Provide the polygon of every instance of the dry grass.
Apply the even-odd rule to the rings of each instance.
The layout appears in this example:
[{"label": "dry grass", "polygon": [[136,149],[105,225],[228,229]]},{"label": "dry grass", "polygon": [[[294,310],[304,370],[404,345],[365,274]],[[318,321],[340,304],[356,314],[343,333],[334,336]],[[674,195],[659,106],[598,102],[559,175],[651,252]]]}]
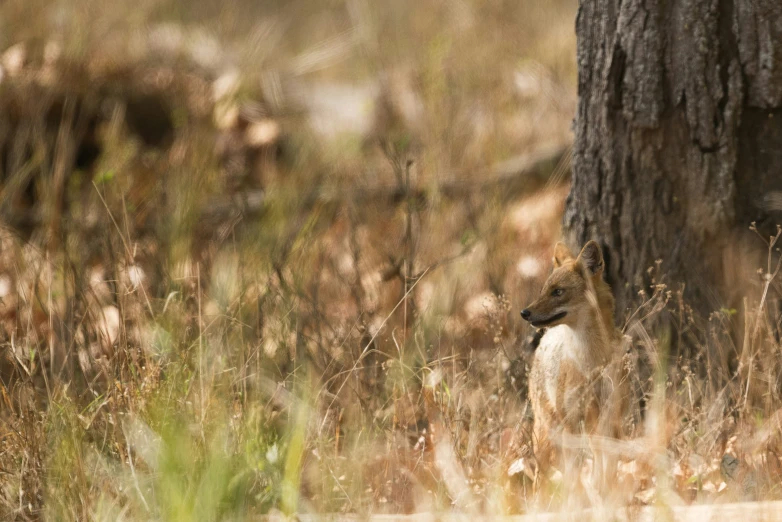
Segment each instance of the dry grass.
[{"label": "dry grass", "polygon": [[[567,141],[574,104],[574,2],[397,2],[374,5],[364,2],[199,2],[185,10],[176,2],[145,0],[119,6],[114,2],[6,2],[2,7],[1,158],[0,321],[0,515],[9,520],[244,519],[277,510],[287,513],[402,513],[424,511],[498,514],[563,509],[582,501],[595,507],[780,498],[778,253],[774,244],[742,311],[718,310],[709,318],[694,317],[677,292],[679,282],[664,282],[665,263],[654,269],[651,287],[625,326],[637,397],[646,401],[635,417],[636,442],[570,440],[582,448],[578,462],[587,469],[601,452],[623,453],[618,473],[609,476],[614,495],[588,495],[579,501],[556,476],[539,488],[528,477],[530,415],[526,404],[527,330],[516,316],[545,280],[568,188],[557,166],[548,184],[449,192],[441,187],[467,186],[490,167]],[[669,355],[670,335],[682,336],[689,351]],[[672,320],[672,331],[654,329],[663,315]]]}]

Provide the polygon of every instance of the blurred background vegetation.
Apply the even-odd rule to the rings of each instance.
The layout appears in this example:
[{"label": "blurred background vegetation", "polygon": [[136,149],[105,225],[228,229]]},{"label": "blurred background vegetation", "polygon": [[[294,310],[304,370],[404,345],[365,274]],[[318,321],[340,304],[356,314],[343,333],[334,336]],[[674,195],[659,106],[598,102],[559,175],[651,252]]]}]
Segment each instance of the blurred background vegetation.
[{"label": "blurred background vegetation", "polygon": [[[507,462],[521,446],[526,362],[517,310],[544,275],[551,242],[557,238],[567,180],[570,125],[575,103],[575,1],[530,2],[198,1],[141,0],[137,1],[6,1],[0,8],[0,213],[3,223],[0,257],[0,401],[2,405],[0,509],[4,519],[97,520],[147,519],[188,520],[239,519],[268,512],[399,512],[492,504],[496,510],[521,509],[516,490],[505,500]],[[436,436],[454,440],[448,478],[443,480],[433,450]]]}]

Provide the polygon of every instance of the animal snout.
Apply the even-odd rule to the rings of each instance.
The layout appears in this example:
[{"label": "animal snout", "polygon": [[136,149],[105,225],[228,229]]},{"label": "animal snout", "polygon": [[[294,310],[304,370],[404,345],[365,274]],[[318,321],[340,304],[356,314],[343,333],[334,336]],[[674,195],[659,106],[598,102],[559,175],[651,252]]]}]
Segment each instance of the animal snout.
[{"label": "animal snout", "polygon": [[529,320],[530,317],[532,313],[529,309],[525,309],[520,312],[521,317],[525,320]]}]

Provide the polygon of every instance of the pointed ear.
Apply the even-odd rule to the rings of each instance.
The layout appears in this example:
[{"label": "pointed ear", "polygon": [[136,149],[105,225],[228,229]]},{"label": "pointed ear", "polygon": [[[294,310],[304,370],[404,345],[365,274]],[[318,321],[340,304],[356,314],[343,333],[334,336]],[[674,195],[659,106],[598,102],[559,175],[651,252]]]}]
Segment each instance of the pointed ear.
[{"label": "pointed ear", "polygon": [[555,246],[554,251],[553,262],[555,269],[563,265],[565,261],[566,261],[574,258],[571,252],[563,242],[558,242]]},{"label": "pointed ear", "polygon": [[593,275],[601,275],[604,268],[604,263],[601,249],[597,242],[590,240],[583,248],[578,257],[578,261]]}]

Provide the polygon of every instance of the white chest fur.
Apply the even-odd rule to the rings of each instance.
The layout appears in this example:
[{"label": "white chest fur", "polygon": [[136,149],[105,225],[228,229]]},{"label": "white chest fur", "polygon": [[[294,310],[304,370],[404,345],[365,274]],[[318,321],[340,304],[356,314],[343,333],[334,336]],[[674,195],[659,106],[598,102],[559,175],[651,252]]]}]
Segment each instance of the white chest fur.
[{"label": "white chest fur", "polygon": [[543,372],[545,380],[545,388],[547,397],[552,404],[556,404],[556,394],[560,364],[563,359],[569,359],[574,363],[574,367],[586,375],[589,366],[587,359],[588,350],[586,338],[568,325],[559,325],[547,330],[541,340],[536,353],[537,358]]}]

